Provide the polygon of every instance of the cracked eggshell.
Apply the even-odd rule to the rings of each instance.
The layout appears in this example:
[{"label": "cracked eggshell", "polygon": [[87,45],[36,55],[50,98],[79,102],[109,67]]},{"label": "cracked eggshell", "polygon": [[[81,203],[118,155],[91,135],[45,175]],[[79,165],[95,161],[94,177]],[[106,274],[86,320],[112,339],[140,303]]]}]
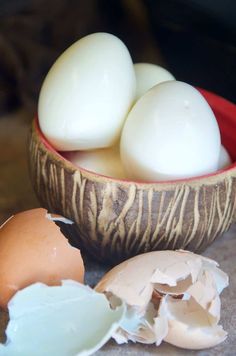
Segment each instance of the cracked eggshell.
[{"label": "cracked eggshell", "polygon": [[[121,343],[129,340],[147,343],[155,342],[158,346],[163,339],[174,345],[185,348],[198,349],[210,347],[216,345],[224,340],[228,334],[218,324],[220,317],[220,301],[219,294],[228,284],[228,276],[218,268],[218,264],[212,260],[187,251],[180,250],[178,251],[159,251],[143,254],[132,258],[115,267],[105,275],[96,287],[97,291],[105,293],[110,301],[115,296],[127,304],[127,314],[120,327],[113,336],[117,342]],[[179,324],[178,338],[175,331]]]},{"label": "cracked eggshell", "polygon": [[127,310],[125,316],[121,322],[120,327],[116,330],[112,336],[118,344],[127,343],[129,339],[134,342],[139,342],[145,344],[151,344],[155,343],[158,347],[166,336],[168,332],[168,324],[167,320],[165,316],[159,308],[158,313],[153,303],[150,302],[146,308],[145,312],[140,312],[136,307],[128,306],[127,304]]},{"label": "cracked eggshell", "polygon": [[53,220],[58,220],[68,223],[72,223],[64,218],[48,214],[45,209],[40,208],[26,211],[14,215],[3,224],[0,229],[0,306],[6,308],[9,300],[16,292],[16,291],[36,282],[42,282],[51,285],[56,285],[60,284],[62,279],[73,279],[83,283],[84,273],[84,267],[82,258],[79,250],[71,246],[58,227]]},{"label": "cracked eggshell", "polygon": [[96,173],[115,178],[120,179],[125,179],[125,174],[124,169],[122,165],[120,157],[119,147],[118,145],[108,148],[95,150],[81,151],[64,152],[63,156],[77,166]]},{"label": "cracked eggshell", "polygon": [[179,251],[155,251],[149,253],[141,254],[123,262],[107,273],[101,280],[96,287],[96,290],[102,292],[110,292],[120,298],[128,304],[142,309],[146,307],[150,300],[154,289],[154,284],[157,283],[173,287],[177,287],[177,282],[190,276],[192,281],[195,281],[201,269],[201,257],[195,254]]},{"label": "cracked eggshell", "polygon": [[168,320],[168,332],[164,339],[164,341],[181,348],[198,350],[212,347],[224,341],[228,334],[223,330],[222,326],[212,323],[204,309],[193,299],[183,300],[173,299],[168,296],[163,300],[165,304],[165,313]]},{"label": "cracked eggshell", "polygon": [[67,49],[55,62],[48,73],[41,88],[38,107],[39,123],[41,130],[49,142],[57,149],[63,151],[95,149],[112,146],[119,136],[124,121],[134,99],[136,82],[132,59],[127,48],[122,41],[115,36],[108,33],[94,33],[80,39]]},{"label": "cracked eggshell", "polygon": [[107,342],[118,327],[125,313],[125,306],[121,305],[112,311],[108,301],[104,295],[97,293],[90,288],[74,281],[67,280],[62,282],[61,286],[49,286],[39,283],[34,284],[16,293],[9,303],[9,311],[10,319],[6,331],[7,340],[5,345],[0,344],[0,355],[8,356],[16,355],[53,356],[51,355],[63,356],[67,355],[82,356],[93,354]]},{"label": "cracked eggshell", "polygon": [[135,62],[134,67],[136,78],[136,96],[135,101],[136,101],[146,92],[154,86],[162,82],[173,80],[175,80],[174,76],[168,71],[164,68],[158,65],[153,64],[149,63],[136,63]]}]

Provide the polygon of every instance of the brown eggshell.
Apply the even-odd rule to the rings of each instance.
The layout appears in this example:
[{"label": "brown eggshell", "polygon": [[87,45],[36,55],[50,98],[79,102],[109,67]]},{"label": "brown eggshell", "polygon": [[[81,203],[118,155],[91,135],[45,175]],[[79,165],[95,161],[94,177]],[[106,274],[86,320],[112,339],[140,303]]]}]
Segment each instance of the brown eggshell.
[{"label": "brown eggshell", "polygon": [[83,282],[84,274],[84,264],[79,250],[71,246],[61,232],[58,226],[48,217],[45,209],[40,208],[19,213],[8,219],[0,228],[0,306],[6,308],[9,300],[14,295],[16,291],[36,282],[41,282],[50,285],[59,285],[63,279],[72,279],[79,282]]}]

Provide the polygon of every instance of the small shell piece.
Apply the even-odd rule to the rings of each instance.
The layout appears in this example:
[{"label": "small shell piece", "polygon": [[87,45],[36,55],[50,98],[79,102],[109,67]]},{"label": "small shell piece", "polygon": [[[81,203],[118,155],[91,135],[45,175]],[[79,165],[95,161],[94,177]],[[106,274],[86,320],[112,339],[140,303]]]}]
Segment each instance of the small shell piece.
[{"label": "small shell piece", "polygon": [[9,356],[16,355],[23,356],[27,355],[42,356],[50,356],[54,355],[59,356],[72,355],[77,356],[81,355],[86,356],[94,353],[106,343],[117,328],[125,312],[125,306],[121,305],[114,310],[111,309],[108,301],[104,295],[97,293],[92,289],[77,282],[68,280],[63,282],[61,286],[49,286],[39,283],[34,284],[16,293],[9,303],[9,308],[10,320],[6,329],[7,341],[5,345],[0,344],[0,356]]},{"label": "small shell piece", "polygon": [[26,211],[16,214],[6,221],[0,228],[0,306],[6,308],[9,300],[16,292],[16,291],[36,282],[41,282],[50,285],[59,285],[62,279],[72,279],[83,283],[84,275],[84,264],[79,250],[71,246],[54,221],[60,220],[65,223],[72,223],[64,218],[48,214],[45,209],[40,208]]},{"label": "small shell piece", "polygon": [[169,296],[163,300],[165,304],[165,311],[168,321],[168,332],[164,340],[169,343],[178,347],[189,349],[203,349],[215,346],[225,340],[227,335],[221,326],[212,321],[207,312],[192,298],[188,300],[182,300],[174,299]]},{"label": "small shell piece", "polygon": [[115,267],[105,275],[96,287],[97,291],[106,293],[111,302],[115,296],[127,304],[127,313],[119,328],[113,336],[119,344],[129,340],[147,343],[154,343],[158,345],[164,340],[174,345],[189,349],[199,349],[211,347],[221,342],[226,338],[227,334],[218,323],[220,319],[220,293],[228,284],[228,276],[218,268],[217,262],[187,251],[181,250],[177,251],[159,251],[143,254],[130,259]]}]

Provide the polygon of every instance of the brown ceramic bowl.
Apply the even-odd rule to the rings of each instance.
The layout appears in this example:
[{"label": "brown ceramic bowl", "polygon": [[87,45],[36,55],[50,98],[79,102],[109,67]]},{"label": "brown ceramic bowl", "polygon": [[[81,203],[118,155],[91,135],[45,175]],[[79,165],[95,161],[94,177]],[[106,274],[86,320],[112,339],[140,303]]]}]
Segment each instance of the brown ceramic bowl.
[{"label": "brown ceramic bowl", "polygon": [[[37,195],[42,205],[52,212],[60,214],[74,221],[73,239],[78,245],[82,244],[87,251],[99,260],[116,263],[124,259],[143,252],[161,249],[176,249],[181,248],[199,252],[203,250],[214,241],[216,237],[225,232],[236,219],[236,162],[224,169],[209,175],[176,181],[145,183],[115,179],[96,174],[75,166],[52,148],[40,131],[36,118],[32,127],[29,150],[31,178]],[[215,113],[221,131],[222,141],[229,152],[234,162],[236,158],[236,106],[224,99],[211,93],[201,90]]]}]

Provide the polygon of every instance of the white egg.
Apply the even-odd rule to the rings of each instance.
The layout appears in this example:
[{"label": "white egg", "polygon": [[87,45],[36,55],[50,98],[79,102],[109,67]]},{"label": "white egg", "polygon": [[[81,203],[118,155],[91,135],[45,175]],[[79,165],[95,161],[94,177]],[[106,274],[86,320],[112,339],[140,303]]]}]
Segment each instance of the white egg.
[{"label": "white egg", "polygon": [[87,151],[64,152],[64,157],[70,161],[77,166],[81,167],[93,172],[107,176],[115,178],[125,178],[125,174],[123,166],[121,162],[120,158],[119,145],[110,148]]},{"label": "white egg", "polygon": [[218,169],[222,169],[228,166],[232,163],[232,161],[229,154],[226,149],[223,145],[221,145],[220,154],[219,158]]},{"label": "white egg", "polygon": [[128,116],[122,132],[120,148],[121,148],[121,159],[130,178],[145,180],[165,180],[192,177],[212,172],[217,170],[220,150],[220,134],[217,122],[211,108],[201,94],[194,88],[188,84],[177,81],[171,81],[159,84],[146,93],[134,106]]},{"label": "white egg", "polygon": [[125,118],[134,99],[136,83],[132,60],[126,46],[116,37],[107,33],[95,33],[82,38],[66,50],[56,61],[45,78],[40,94],[38,108],[40,128],[48,140],[57,150],[83,150],[111,146],[118,137]]},{"label": "white egg", "polygon": [[148,63],[135,63],[134,66],[137,84],[136,91],[136,96],[135,100],[137,101],[142,95],[154,86],[162,82],[173,80],[175,80],[174,76],[164,68],[160,66],[154,64]]}]

